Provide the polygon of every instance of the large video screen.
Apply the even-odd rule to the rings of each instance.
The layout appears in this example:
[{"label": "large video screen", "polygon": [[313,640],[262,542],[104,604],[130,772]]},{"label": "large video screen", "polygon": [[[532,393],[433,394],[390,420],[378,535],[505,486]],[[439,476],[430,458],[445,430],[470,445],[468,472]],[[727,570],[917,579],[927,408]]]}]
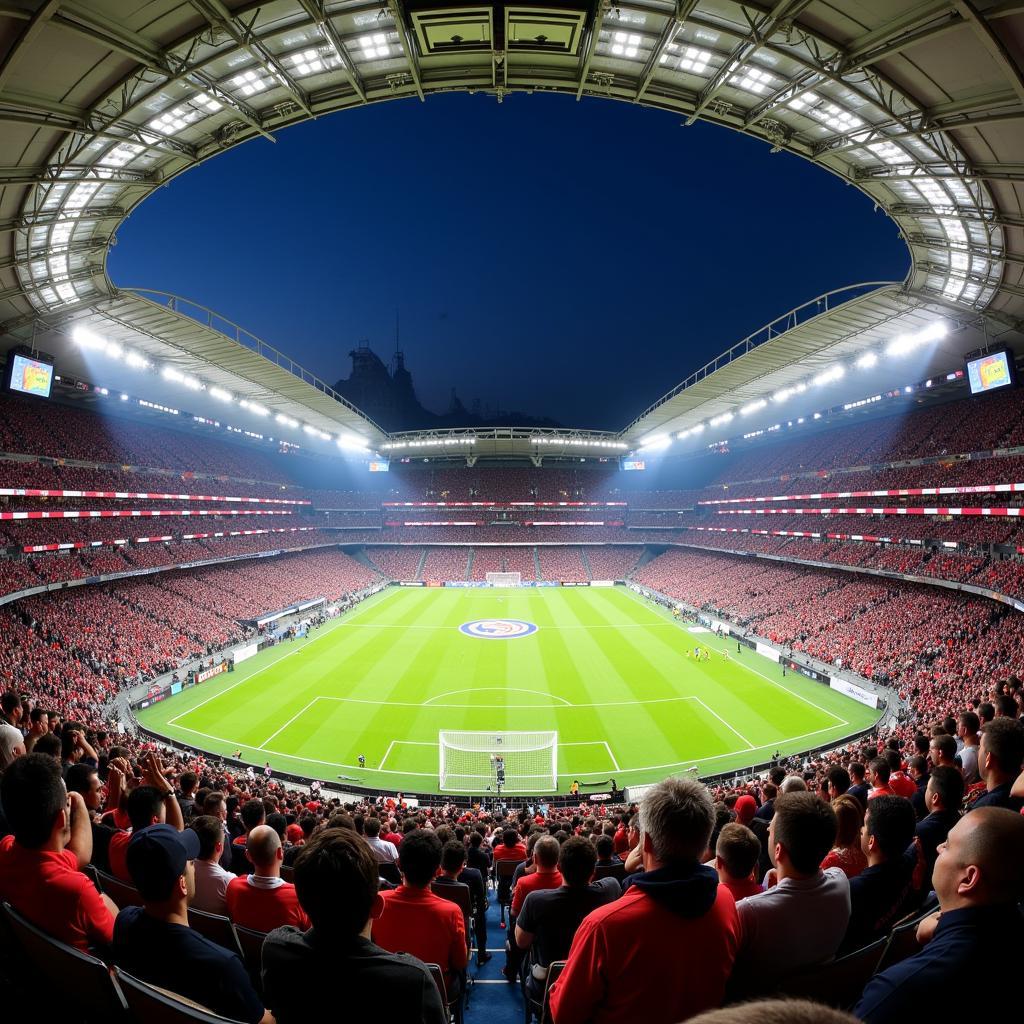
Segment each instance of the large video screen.
[{"label": "large video screen", "polygon": [[976,394],[984,393],[1001,388],[1011,386],[1016,383],[1015,367],[1010,353],[1003,351],[990,354],[967,362],[967,372],[971,393]]},{"label": "large video screen", "polygon": [[9,390],[45,398],[49,398],[52,386],[54,370],[54,365],[13,352],[10,357],[8,384]]},{"label": "large video screen", "polygon": [[621,468],[626,471],[641,471],[645,469],[645,461],[637,459],[623,459],[621,462]]},{"label": "large video screen", "polygon": [[382,460],[374,460],[369,462],[369,472],[389,472],[389,462]]}]

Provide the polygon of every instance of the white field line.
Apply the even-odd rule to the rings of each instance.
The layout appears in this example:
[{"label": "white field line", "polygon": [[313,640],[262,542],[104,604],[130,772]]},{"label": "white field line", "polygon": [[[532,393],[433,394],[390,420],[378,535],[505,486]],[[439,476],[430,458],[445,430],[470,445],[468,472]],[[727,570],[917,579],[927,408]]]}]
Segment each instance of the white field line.
[{"label": "white field line", "polygon": [[559,742],[559,747],[578,746],[604,746],[606,750],[610,760],[616,771],[622,771],[607,741],[601,740],[599,741],[573,741]]},{"label": "white field line", "polygon": [[[551,693],[529,689],[510,687],[476,687],[447,692],[428,699],[417,706],[429,706],[443,698],[465,693],[486,692],[518,692],[538,695],[556,700],[567,706],[574,706],[568,700]],[[550,705],[539,704],[541,705],[522,705],[519,707],[546,707]],[[459,705],[438,705],[445,707],[454,707]],[[501,705],[514,708],[517,705]],[[344,698],[327,698],[331,699],[346,699]]]},{"label": "white field line", "polygon": [[287,728],[307,711],[314,706],[319,698],[315,697],[298,712],[290,718],[279,728],[266,739],[257,749],[264,749],[268,743]]},{"label": "white field line", "polygon": [[383,770],[383,766],[392,752],[392,748],[396,745],[410,745],[434,747],[438,747],[438,742],[422,741],[392,740],[389,745],[380,763],[380,767],[375,770]]},{"label": "white field line", "polygon": [[707,711],[724,725],[751,749],[756,749],[754,745],[744,736],[704,702],[700,698],[694,697],[693,699]]}]

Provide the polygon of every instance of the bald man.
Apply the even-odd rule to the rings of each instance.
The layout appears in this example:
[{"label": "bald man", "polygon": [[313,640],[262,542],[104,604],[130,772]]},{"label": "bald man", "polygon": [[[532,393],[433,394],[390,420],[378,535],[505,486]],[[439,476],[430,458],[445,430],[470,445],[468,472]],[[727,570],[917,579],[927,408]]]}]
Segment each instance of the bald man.
[{"label": "bald man", "polygon": [[[1016,904],[1024,897],[1024,816],[1004,808],[982,807],[965,816],[950,830],[946,842],[939,846],[932,879],[941,910],[924,921],[918,930],[918,940],[927,944],[920,953],[888,969],[870,981],[853,1015],[867,1024],[880,1024],[933,1019],[968,1020],[977,1015],[979,986],[993,980],[1000,964],[1009,964],[1024,942],[1024,921]],[[1004,980],[1012,987],[1012,974]]]},{"label": "bald man", "polygon": [[227,914],[235,924],[256,931],[265,933],[283,925],[292,925],[304,931],[310,927],[310,922],[299,904],[294,885],[281,879],[283,852],[281,840],[277,832],[270,826],[258,825],[249,832],[246,843],[246,856],[253,868],[253,873],[232,879],[227,888],[226,895]]}]

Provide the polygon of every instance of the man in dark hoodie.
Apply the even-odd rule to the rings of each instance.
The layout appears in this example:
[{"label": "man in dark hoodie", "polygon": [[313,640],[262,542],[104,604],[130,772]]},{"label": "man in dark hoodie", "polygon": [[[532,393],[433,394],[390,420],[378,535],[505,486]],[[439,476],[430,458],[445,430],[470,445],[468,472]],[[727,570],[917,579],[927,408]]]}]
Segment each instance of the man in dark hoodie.
[{"label": "man in dark hoodie", "polygon": [[739,945],[739,926],[734,900],[728,890],[719,886],[716,872],[698,861],[708,845],[716,814],[708,790],[695,780],[669,779],[654,787],[643,800],[639,811],[643,868],[624,897],[591,913],[582,923],[573,940],[566,969],[552,988],[551,1009],[557,1024],[630,1024],[642,1018],[646,1024],[671,1024],[720,1005]]}]

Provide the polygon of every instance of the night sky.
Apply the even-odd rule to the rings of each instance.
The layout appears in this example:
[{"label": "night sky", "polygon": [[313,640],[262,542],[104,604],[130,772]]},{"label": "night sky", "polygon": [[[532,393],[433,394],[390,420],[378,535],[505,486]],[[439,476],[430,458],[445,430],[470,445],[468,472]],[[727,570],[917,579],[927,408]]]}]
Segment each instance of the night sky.
[{"label": "night sky", "polygon": [[514,95],[501,104],[485,96],[446,95],[336,114],[280,132],[276,144],[257,139],[191,170],[148,198],[121,228],[108,265],[115,284],[171,291],[211,307],[265,339],[331,383],[349,374],[348,350],[364,339],[387,361],[394,348],[396,308],[400,316],[402,346],[423,405],[443,412],[453,386],[464,403],[519,410],[574,426],[618,429],[699,366],[767,321],[824,291],[861,281],[903,279],[910,264],[896,227],[863,194],[822,169],[733,131],[701,123],[684,129],[675,115],[607,101]]}]

